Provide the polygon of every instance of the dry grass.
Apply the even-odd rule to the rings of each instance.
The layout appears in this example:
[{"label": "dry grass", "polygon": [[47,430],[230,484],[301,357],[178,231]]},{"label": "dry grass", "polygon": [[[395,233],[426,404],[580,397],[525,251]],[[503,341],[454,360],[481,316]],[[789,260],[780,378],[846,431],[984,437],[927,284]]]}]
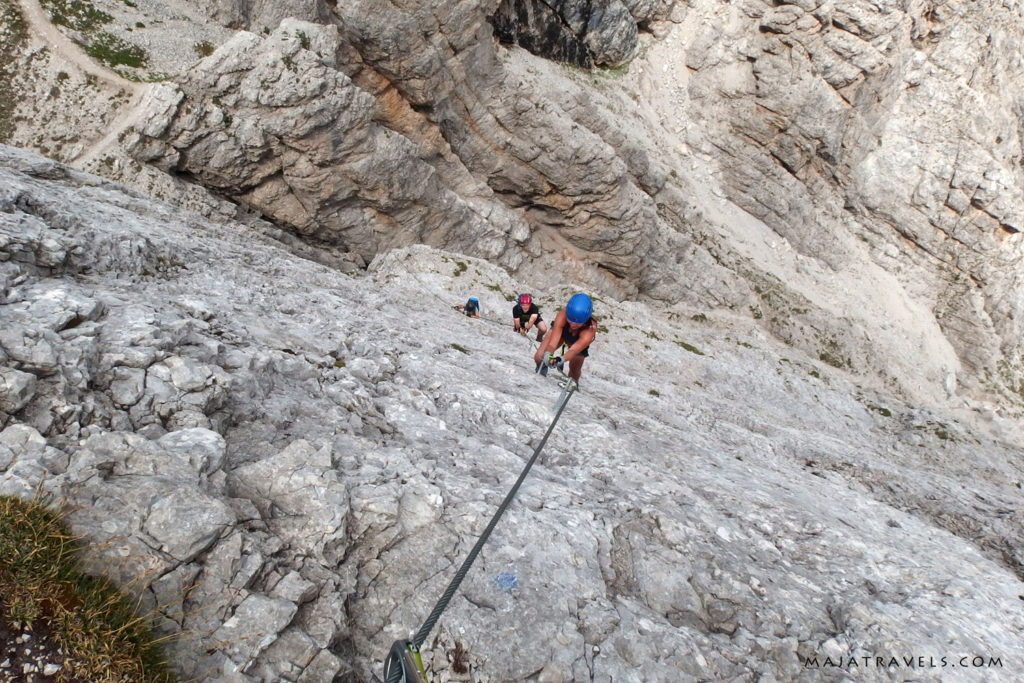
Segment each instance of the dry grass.
[{"label": "dry grass", "polygon": [[47,508],[41,501],[0,496],[0,607],[7,632],[37,624],[64,653],[71,653],[64,661],[60,678],[65,680],[167,682],[176,680],[163,660],[160,646],[150,630],[147,616],[138,614],[134,607],[107,578],[84,575],[79,569],[75,556],[78,545],[61,516]]}]

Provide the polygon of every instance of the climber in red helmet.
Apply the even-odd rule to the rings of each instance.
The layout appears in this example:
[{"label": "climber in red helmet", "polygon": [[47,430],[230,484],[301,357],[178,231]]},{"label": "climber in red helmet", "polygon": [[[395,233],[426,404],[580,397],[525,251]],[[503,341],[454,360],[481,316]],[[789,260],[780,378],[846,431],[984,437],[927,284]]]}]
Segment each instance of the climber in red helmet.
[{"label": "climber in red helmet", "polygon": [[536,340],[541,343],[546,333],[548,328],[541,316],[539,308],[532,300],[531,294],[521,294],[517,299],[512,311],[513,323],[513,329],[522,334],[528,334],[531,328],[536,328]]}]

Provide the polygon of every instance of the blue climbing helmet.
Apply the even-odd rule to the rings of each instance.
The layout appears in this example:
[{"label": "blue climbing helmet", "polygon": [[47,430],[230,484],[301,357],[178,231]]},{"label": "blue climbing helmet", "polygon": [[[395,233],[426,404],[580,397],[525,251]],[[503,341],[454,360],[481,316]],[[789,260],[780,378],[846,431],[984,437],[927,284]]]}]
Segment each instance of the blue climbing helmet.
[{"label": "blue climbing helmet", "polygon": [[477,297],[471,297],[470,296],[469,301],[479,303],[479,301]]},{"label": "blue climbing helmet", "polygon": [[565,309],[565,315],[566,319],[569,323],[578,325],[583,324],[589,321],[592,313],[592,302],[589,296],[583,293],[577,293],[570,298]]}]

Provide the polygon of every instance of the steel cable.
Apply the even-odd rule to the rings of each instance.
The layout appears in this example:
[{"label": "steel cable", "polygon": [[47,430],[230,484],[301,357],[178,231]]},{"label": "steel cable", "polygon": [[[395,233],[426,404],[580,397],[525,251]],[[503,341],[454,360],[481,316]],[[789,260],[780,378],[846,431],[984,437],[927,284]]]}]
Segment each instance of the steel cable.
[{"label": "steel cable", "polygon": [[[566,390],[565,400],[560,402],[558,409],[542,439],[516,481],[493,516],[485,529],[421,627],[412,640],[417,651],[422,645],[451,600],[503,514],[511,503],[530,470],[538,458],[573,393],[575,384],[572,379],[567,379],[571,384]],[[385,668],[388,683],[412,683],[410,680],[403,681],[404,668],[390,663],[391,654]]]}]

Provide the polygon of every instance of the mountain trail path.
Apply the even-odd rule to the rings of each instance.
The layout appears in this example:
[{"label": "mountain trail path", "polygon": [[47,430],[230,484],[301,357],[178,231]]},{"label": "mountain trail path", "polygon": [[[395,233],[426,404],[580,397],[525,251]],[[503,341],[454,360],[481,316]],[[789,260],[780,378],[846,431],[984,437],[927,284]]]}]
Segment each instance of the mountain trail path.
[{"label": "mountain trail path", "polygon": [[17,0],[23,16],[29,28],[30,39],[45,46],[82,73],[93,76],[101,83],[116,90],[120,89],[130,93],[130,103],[121,109],[117,117],[108,128],[105,135],[85,147],[71,162],[76,167],[85,169],[111,147],[135,119],[144,94],[151,85],[129,80],[97,63],[77,44],[52,23],[46,11],[37,0]]}]

